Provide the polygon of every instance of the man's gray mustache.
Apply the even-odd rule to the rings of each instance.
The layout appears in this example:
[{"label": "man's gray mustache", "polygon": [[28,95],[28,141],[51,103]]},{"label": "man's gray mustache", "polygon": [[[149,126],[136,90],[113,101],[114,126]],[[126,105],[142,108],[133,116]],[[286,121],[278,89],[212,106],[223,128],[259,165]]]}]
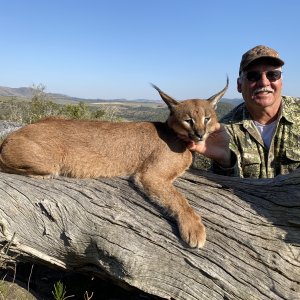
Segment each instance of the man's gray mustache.
[{"label": "man's gray mustache", "polygon": [[275,91],[273,89],[264,87],[265,88],[259,88],[254,90],[253,94],[256,94],[262,92],[268,92],[272,93]]}]

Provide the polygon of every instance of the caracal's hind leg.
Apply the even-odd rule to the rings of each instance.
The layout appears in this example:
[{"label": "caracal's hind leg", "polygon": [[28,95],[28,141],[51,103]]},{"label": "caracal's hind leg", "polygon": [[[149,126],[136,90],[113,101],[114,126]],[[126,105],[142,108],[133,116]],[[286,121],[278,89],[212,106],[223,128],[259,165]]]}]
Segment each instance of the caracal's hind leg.
[{"label": "caracal's hind leg", "polygon": [[4,172],[24,175],[32,177],[43,178],[49,178],[58,176],[60,172],[60,168],[59,157],[58,158],[53,155],[48,154],[44,148],[29,140],[20,138],[19,140],[9,138],[2,143],[0,150],[0,170]]}]

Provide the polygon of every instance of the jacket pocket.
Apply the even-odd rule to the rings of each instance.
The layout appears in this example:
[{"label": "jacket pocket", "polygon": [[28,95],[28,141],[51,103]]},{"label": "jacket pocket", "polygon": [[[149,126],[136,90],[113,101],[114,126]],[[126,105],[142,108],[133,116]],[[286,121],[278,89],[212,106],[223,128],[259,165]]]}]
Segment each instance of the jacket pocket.
[{"label": "jacket pocket", "polygon": [[289,148],[287,149],[286,150],[286,161],[294,163],[292,162],[300,162],[300,150],[296,148]]},{"label": "jacket pocket", "polygon": [[246,177],[258,178],[260,177],[261,169],[261,159],[257,154],[247,152],[246,154],[245,151],[242,155],[242,161],[241,161],[243,172],[243,176]]},{"label": "jacket pocket", "polygon": [[285,152],[285,154],[282,158],[280,168],[280,173],[283,174],[287,174],[299,168],[300,164],[300,150],[297,148],[287,148]]}]

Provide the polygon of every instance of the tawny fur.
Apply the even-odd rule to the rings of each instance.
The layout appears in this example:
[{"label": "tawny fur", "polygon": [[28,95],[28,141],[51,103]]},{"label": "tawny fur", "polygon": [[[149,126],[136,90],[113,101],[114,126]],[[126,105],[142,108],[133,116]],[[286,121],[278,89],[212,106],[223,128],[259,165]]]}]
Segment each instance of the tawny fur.
[{"label": "tawny fur", "polygon": [[172,183],[178,176],[182,175],[192,162],[192,155],[182,140],[178,138],[178,134],[183,135],[197,143],[203,141],[214,129],[217,119],[215,112],[215,106],[224,94],[228,86],[228,80],[226,87],[220,92],[206,100],[195,99],[178,102],[154,86],[170,109],[170,115],[166,123],[154,122],[109,122],[69,120],[57,118],[48,118],[22,128],[10,134],[3,142],[0,149],[0,167],[1,171],[20,174],[35,177],[49,178],[62,175],[71,177],[82,178],[110,177],[121,176],[134,176],[135,180],[151,198],[155,200],[171,214],[177,221],[182,239],[192,247],[202,247],[206,239],[206,233],[200,217],[191,207],[183,195],[176,190]]}]

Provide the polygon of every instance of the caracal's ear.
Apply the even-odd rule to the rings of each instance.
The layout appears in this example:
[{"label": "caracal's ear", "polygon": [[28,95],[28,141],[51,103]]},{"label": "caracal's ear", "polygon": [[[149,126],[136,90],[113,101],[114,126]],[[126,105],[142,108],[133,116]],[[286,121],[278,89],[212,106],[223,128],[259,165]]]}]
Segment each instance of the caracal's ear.
[{"label": "caracal's ear", "polygon": [[170,110],[173,110],[171,109],[180,103],[174,99],[166,94],[162,91],[155,85],[151,83],[152,87],[156,89],[160,95],[162,99],[168,106]]},{"label": "caracal's ear", "polygon": [[227,82],[225,87],[218,93],[212,96],[208,99],[206,100],[210,102],[214,109],[218,108],[217,107],[217,105],[219,101],[224,95],[228,88],[229,83],[229,79],[227,75]]}]

